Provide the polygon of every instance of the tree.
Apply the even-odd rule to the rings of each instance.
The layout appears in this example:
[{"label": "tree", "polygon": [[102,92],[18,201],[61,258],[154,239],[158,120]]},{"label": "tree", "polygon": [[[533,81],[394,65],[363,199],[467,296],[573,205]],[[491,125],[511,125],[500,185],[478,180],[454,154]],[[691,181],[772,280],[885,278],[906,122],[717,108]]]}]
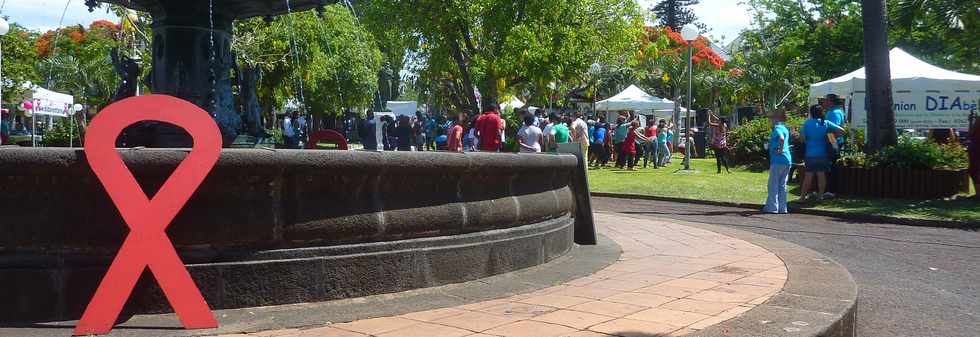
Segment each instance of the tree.
[{"label": "tree", "polygon": [[864,44],[864,50],[866,69],[866,88],[868,103],[868,142],[867,151],[872,155],[885,147],[897,144],[896,124],[893,104],[888,39],[887,19],[885,11],[885,0],[863,0]]},{"label": "tree", "polygon": [[[687,71],[688,43],[680,34],[669,27],[646,27],[638,57],[640,61],[637,67],[642,82],[646,88],[652,89],[652,93],[675,100],[678,98],[678,89],[687,87]],[[721,76],[726,63],[711,47],[710,43],[704,36],[699,36],[696,40],[692,41],[694,70],[693,75],[696,83],[702,84],[700,90],[695,90],[696,93],[712,94],[715,81],[707,79]],[[706,96],[698,102],[706,102],[706,106],[715,99]]]},{"label": "tree", "polygon": [[968,73],[980,73],[980,64],[975,52],[980,49],[980,13],[974,0],[895,0],[888,3],[890,32],[889,37],[893,44],[938,66]]},{"label": "tree", "polygon": [[366,107],[370,105],[378,88],[378,74],[382,68],[382,56],[373,37],[344,6],[339,5],[326,6],[321,18],[312,12],[295,13],[277,18],[273,23],[265,23],[259,18],[236,22],[235,27],[236,38],[232,46],[242,66],[262,68],[263,74],[258,89],[258,94],[263,106],[271,113],[273,107],[282,107],[289,99],[302,100],[307,112],[320,115],[333,116],[339,115],[347,108]]},{"label": "tree", "polygon": [[809,85],[821,80],[839,76],[860,67],[863,63],[863,27],[860,4],[847,0],[747,0],[748,7],[753,9],[754,25],[741,34],[732,46],[735,66],[744,72],[737,82],[741,88],[736,99],[742,104],[753,105],[771,108],[780,103],[801,106],[807,103]]},{"label": "tree", "polygon": [[[630,62],[628,50],[634,50],[642,20],[638,5],[633,1],[609,0],[534,0],[528,1],[486,0],[464,1],[421,0],[417,1],[374,0],[369,3],[374,12],[366,16],[371,26],[378,25],[392,29],[390,35],[415,37],[416,44],[408,47],[418,66],[419,84],[427,86],[425,97],[447,97],[447,104],[460,111],[478,113],[481,102],[483,108],[496,103],[501,95],[520,93],[537,101],[550,96],[552,83],[563,83],[561,87],[577,86],[584,82],[587,70],[595,62]],[[481,97],[478,103],[477,90]]]},{"label": "tree", "polygon": [[[864,65],[863,39],[864,33],[861,2],[846,0],[746,0],[753,12],[754,22],[751,28],[743,32],[733,45],[736,66],[745,71],[739,82],[739,99],[744,104],[760,104],[771,107],[786,96],[787,101],[799,106],[807,104],[809,84],[843,75]],[[976,9],[975,1],[963,0],[888,0],[889,16],[889,47],[900,47],[934,64],[953,70],[971,73],[980,72],[975,52],[980,48],[980,13]]]},{"label": "tree", "polygon": [[21,89],[25,83],[37,81],[37,72],[34,66],[38,55],[33,47],[36,34],[15,23],[11,23],[9,32],[2,37],[2,70],[1,74],[3,79],[0,83],[3,95],[0,101],[5,102],[12,102],[18,99],[22,93]]},{"label": "tree", "polygon": [[109,21],[99,20],[91,23],[87,29],[81,25],[64,27],[60,29],[46,32],[36,40],[35,46],[38,57],[37,68],[43,84],[51,90],[72,94],[78,102],[92,107],[101,108],[108,103],[118,83],[119,79],[113,68],[110,58],[110,51],[120,46],[118,38],[119,26]]},{"label": "tree", "polygon": [[698,18],[690,7],[699,3],[699,0],[661,0],[651,9],[656,15],[662,26],[669,27],[673,30],[679,32],[683,26],[690,24],[694,24],[702,33],[707,32],[707,28],[705,24],[698,22]]}]

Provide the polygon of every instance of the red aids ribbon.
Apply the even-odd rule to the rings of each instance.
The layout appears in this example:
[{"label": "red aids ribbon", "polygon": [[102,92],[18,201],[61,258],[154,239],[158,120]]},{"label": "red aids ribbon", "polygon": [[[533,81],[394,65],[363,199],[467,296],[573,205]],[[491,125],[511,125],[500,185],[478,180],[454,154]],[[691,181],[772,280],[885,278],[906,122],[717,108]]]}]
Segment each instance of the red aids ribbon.
[{"label": "red aids ribbon", "polygon": [[[74,331],[74,335],[104,334],[109,332],[145,268],[149,268],[185,328],[190,329],[214,328],[219,325],[165,232],[166,228],[198,187],[218,160],[221,148],[220,130],[207,112],[184,100],[164,95],[148,95],[124,99],[105,108],[91,122],[84,142],[87,161],[120,212],[130,231]],[[115,149],[116,139],[125,127],[141,121],[157,121],[169,123],[182,128],[193,137],[193,148],[151,200],[146,195]]]}]

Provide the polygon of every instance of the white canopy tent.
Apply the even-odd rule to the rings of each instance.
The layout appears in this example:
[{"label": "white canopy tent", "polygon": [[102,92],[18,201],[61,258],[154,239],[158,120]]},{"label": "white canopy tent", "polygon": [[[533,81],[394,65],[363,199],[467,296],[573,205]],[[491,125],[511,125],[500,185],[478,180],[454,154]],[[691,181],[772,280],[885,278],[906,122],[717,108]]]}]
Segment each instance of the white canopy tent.
[{"label": "white canopy tent", "polygon": [[[664,114],[669,117],[673,114],[674,106],[675,102],[648,94],[633,84],[621,92],[614,96],[596,103],[596,111],[616,111],[629,110],[636,111],[642,114]],[[686,112],[686,108],[680,107],[681,112]]]},{"label": "white canopy tent", "polygon": [[[670,100],[650,95],[633,84],[620,93],[608,99],[600,101],[595,104],[597,111],[607,111],[607,120],[615,120],[617,111],[629,110],[635,111],[641,115],[651,115],[661,118],[671,119],[675,108],[675,102]],[[683,107],[678,107],[681,113],[685,113],[687,109]],[[641,123],[646,122],[641,119]]]},{"label": "white canopy tent", "polygon": [[[980,94],[980,76],[960,73],[940,68],[920,60],[898,48],[894,48],[889,53],[894,107],[897,128],[919,129],[938,128],[968,128],[967,117],[971,110],[977,110]],[[865,127],[867,123],[865,82],[867,78],[863,67],[843,76],[811,85],[810,90],[810,101],[815,104],[819,98],[832,94],[848,99],[851,113],[849,120],[855,127]]]},{"label": "white canopy tent", "polygon": [[30,115],[35,115],[59,117],[66,117],[72,113],[74,103],[74,99],[72,95],[59,93],[31,84],[24,84],[26,95],[25,99],[31,101],[33,106],[31,110],[25,112]]},{"label": "white canopy tent", "polygon": [[389,111],[390,111],[396,116],[402,116],[415,117],[418,111],[418,103],[414,101],[387,101],[386,105]]},{"label": "white canopy tent", "polygon": [[522,109],[525,105],[526,104],[516,97],[512,97],[511,99],[505,102],[500,103],[500,106],[501,110],[518,109]]}]

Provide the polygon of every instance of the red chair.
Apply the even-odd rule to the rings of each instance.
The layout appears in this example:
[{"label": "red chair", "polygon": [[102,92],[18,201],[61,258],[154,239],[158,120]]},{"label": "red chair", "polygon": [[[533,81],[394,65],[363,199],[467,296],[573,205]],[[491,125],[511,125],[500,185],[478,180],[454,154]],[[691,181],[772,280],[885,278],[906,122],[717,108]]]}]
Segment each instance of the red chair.
[{"label": "red chair", "polygon": [[348,150],[349,148],[345,137],[340,133],[334,130],[326,129],[328,130],[322,130],[311,133],[306,148],[309,149],[317,149],[317,144],[322,142],[325,143],[336,144],[338,150]]}]

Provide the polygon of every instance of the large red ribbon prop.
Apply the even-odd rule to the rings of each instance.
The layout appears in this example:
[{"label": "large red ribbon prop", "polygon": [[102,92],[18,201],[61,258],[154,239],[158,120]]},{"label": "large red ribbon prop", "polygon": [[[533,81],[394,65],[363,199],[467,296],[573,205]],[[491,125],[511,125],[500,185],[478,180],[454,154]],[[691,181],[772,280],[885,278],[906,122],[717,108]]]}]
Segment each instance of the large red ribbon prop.
[{"label": "large red ribbon prop", "polygon": [[[220,154],[221,142],[219,129],[207,112],[190,103],[170,96],[148,95],[123,100],[105,108],[91,122],[85,139],[85,152],[89,164],[120,212],[130,231],[74,331],[74,335],[104,334],[109,332],[145,268],[149,268],[185,328],[190,329],[216,328],[218,324],[165,232],[166,228],[212,169]],[[169,123],[184,129],[193,137],[193,148],[150,201],[115,149],[116,139],[124,128],[140,121],[157,121]]]}]

